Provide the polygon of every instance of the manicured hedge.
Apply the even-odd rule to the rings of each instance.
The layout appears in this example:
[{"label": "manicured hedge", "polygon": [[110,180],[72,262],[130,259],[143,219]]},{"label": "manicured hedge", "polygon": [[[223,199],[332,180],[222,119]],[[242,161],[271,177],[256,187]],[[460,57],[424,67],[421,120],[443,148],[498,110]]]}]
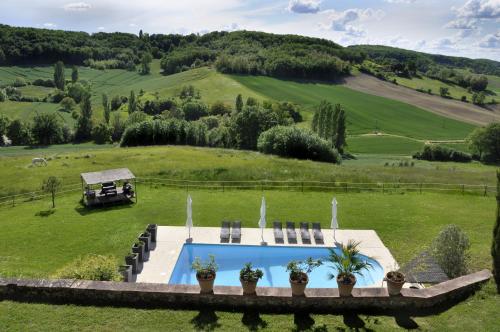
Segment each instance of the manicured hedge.
[{"label": "manicured hedge", "polygon": [[281,156],[294,158],[337,163],[341,163],[341,158],[337,151],[331,147],[329,143],[310,131],[292,126],[276,126],[262,133],[259,138],[258,143],[258,150],[267,154],[275,154]]}]

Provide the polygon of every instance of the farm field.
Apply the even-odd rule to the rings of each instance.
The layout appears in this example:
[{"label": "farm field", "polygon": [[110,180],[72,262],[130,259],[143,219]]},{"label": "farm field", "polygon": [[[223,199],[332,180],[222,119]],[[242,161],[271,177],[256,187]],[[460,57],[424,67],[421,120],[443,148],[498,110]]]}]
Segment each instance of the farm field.
[{"label": "farm field", "polygon": [[[66,145],[66,146],[27,150],[16,147],[0,149],[0,156],[0,196],[24,192],[39,190],[43,180],[49,175],[58,175],[65,185],[80,184],[79,173],[113,168],[128,167],[139,177],[192,180],[235,181],[256,180],[337,181],[368,183],[384,182],[476,184],[494,186],[496,167],[482,165],[478,163],[463,164],[440,162],[417,161],[403,155],[362,154],[355,160],[345,160],[341,165],[283,158],[247,151],[176,146],[121,148],[110,146],[101,146],[97,148],[93,145],[79,146]],[[31,167],[31,159],[40,155],[50,160],[47,167]],[[387,165],[398,164],[402,161],[414,162],[414,167],[388,167]]]},{"label": "farm field", "polygon": [[348,148],[350,152],[359,154],[362,153],[397,155],[411,155],[417,151],[421,151],[424,145],[422,141],[412,139],[404,137],[392,136],[364,135],[359,136],[353,136],[348,138]]},{"label": "farm field", "polygon": [[[0,275],[22,277],[50,277],[58,269],[79,256],[91,253],[114,255],[118,261],[126,254],[136,235],[150,222],[166,225],[184,225],[186,190],[140,186],[138,205],[87,211],[79,205],[79,193],[65,195],[57,198],[55,210],[49,210],[50,202],[46,199],[0,209],[3,231],[10,235],[0,243]],[[494,218],[495,200],[491,197],[438,194],[408,194],[402,195],[358,193],[336,195],[340,205],[339,216],[341,227],[348,229],[375,229],[399,263],[403,264],[428,245],[444,225],[452,223],[459,225],[471,239],[472,270],[490,267],[489,242],[483,239],[490,236]],[[206,329],[207,325],[222,331],[247,328],[249,324],[265,324],[270,329],[291,329],[302,320],[292,315],[263,315],[242,319],[242,313],[218,312],[213,314],[195,311],[152,310],[64,305],[28,304],[4,301],[0,303],[0,310],[8,314],[0,316],[0,324],[10,330],[23,330],[27,329],[48,330],[64,324],[66,330],[101,330],[130,329],[131,317],[145,322],[139,330],[164,328],[171,324],[190,324],[188,329]],[[280,219],[321,221],[324,228],[329,226],[331,193],[311,193],[268,191],[228,191],[224,193],[202,190],[190,191],[194,204],[193,217],[195,226],[218,226],[221,219],[241,219],[245,227],[257,227],[260,199],[264,195],[267,199],[269,220]],[[414,317],[409,321],[423,329],[455,330],[458,318],[461,327],[470,326],[471,330],[490,330],[497,322],[496,309],[500,303],[500,298],[495,294],[491,283],[470,299],[439,315],[424,317]],[[398,329],[405,322],[393,317],[361,315],[360,319],[367,328],[383,331]],[[336,326],[350,326],[342,315],[314,315],[304,321],[311,327],[327,330]],[[485,317],[479,321],[473,318],[480,313]],[[410,234],[413,241],[407,241]]]},{"label": "farm field", "polygon": [[406,103],[361,92],[343,86],[320,83],[302,83],[294,81],[285,81],[268,77],[246,76],[231,75],[232,78],[251,89],[275,100],[288,100],[302,105],[309,110],[306,120],[312,117],[312,109],[318,100],[326,100],[335,103],[340,103],[345,107],[347,114],[347,126],[350,134],[354,135],[378,132],[406,136],[411,138],[432,140],[443,139],[463,139],[473,130],[474,126],[466,123],[434,114]]},{"label": "farm field", "polygon": [[460,100],[462,96],[466,96],[468,101],[471,102],[472,98],[472,94],[465,89],[457,85],[443,82],[423,76],[421,77],[406,78],[404,77],[390,77],[396,79],[397,83],[400,85],[414,89],[422,89],[426,91],[431,88],[433,94],[439,96],[440,87],[448,88],[451,98],[458,100]]}]

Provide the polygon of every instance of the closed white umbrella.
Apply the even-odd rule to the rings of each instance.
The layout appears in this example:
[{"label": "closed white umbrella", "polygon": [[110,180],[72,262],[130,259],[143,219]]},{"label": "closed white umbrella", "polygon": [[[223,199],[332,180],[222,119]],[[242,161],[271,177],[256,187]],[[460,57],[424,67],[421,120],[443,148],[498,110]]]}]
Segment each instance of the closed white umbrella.
[{"label": "closed white umbrella", "polygon": [[260,219],[258,224],[261,229],[262,244],[263,243],[264,243],[263,233],[266,226],[266,204],[265,199],[263,196],[262,199],[260,211]]},{"label": "closed white umbrella", "polygon": [[332,212],[331,229],[332,227],[334,234],[334,241],[336,241],[335,234],[335,230],[339,228],[339,226],[337,218],[337,202],[335,198],[333,198],[332,203]]},{"label": "closed white umbrella", "polygon": [[189,231],[189,238],[187,239],[191,239],[191,234],[190,236],[191,228],[192,226],[193,228],[192,213],[192,200],[190,195],[188,195],[187,200],[187,214],[186,227],[188,227]]}]

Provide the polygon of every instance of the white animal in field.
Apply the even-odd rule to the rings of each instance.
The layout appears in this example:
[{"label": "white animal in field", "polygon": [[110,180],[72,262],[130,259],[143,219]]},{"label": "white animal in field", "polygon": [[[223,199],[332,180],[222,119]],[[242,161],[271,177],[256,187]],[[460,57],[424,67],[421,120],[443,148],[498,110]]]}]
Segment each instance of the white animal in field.
[{"label": "white animal in field", "polygon": [[32,165],[34,166],[38,166],[43,165],[47,166],[47,160],[43,158],[33,158],[32,161]]}]

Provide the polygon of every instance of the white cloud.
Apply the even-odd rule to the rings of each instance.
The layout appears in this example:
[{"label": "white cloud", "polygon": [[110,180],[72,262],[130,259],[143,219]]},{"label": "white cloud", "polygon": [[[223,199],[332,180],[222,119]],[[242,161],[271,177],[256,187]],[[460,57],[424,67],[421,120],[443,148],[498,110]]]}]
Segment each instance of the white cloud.
[{"label": "white cloud", "polygon": [[461,17],[449,22],[445,25],[445,28],[454,29],[476,29],[477,27],[477,20],[475,19],[471,19]]},{"label": "white cloud", "polygon": [[496,32],[498,33],[486,35],[479,43],[479,47],[484,48],[496,49],[500,49],[500,31]]},{"label": "white cloud", "polygon": [[456,12],[458,17],[464,18],[475,19],[489,19],[500,18],[500,0],[468,0],[463,6],[458,8],[454,8],[455,12]]},{"label": "white cloud", "polygon": [[321,0],[290,0],[287,9],[291,12],[299,14],[314,14],[319,12],[320,8]]},{"label": "white cloud", "polygon": [[349,9],[339,12],[332,10],[324,11],[329,14],[327,23],[319,24],[322,29],[341,32],[354,37],[363,37],[367,34],[362,27],[354,25],[354,23],[371,19],[379,20],[386,14],[381,10],[374,10],[370,8],[364,9]]},{"label": "white cloud", "polygon": [[98,26],[97,30],[102,31],[106,30],[105,29],[105,27],[101,27],[103,26],[99,27]]},{"label": "white cloud", "polygon": [[53,23],[49,22],[45,23],[42,25],[46,28],[51,29],[57,28],[57,25]]},{"label": "white cloud", "polygon": [[443,50],[450,50],[455,48],[456,44],[455,40],[451,39],[453,38],[446,37],[444,38],[439,39],[435,40],[432,44],[432,46],[434,49]]},{"label": "white cloud", "polygon": [[416,0],[384,0],[385,2],[392,3],[399,3],[408,4],[416,2]]},{"label": "white cloud", "polygon": [[64,10],[67,11],[86,11],[92,8],[93,7],[89,4],[84,2],[78,2],[74,3],[69,3],[63,6]]},{"label": "white cloud", "polygon": [[230,24],[223,27],[222,30],[223,31],[231,32],[233,31],[242,30],[242,29],[239,25],[239,24],[233,22],[233,23]]}]

